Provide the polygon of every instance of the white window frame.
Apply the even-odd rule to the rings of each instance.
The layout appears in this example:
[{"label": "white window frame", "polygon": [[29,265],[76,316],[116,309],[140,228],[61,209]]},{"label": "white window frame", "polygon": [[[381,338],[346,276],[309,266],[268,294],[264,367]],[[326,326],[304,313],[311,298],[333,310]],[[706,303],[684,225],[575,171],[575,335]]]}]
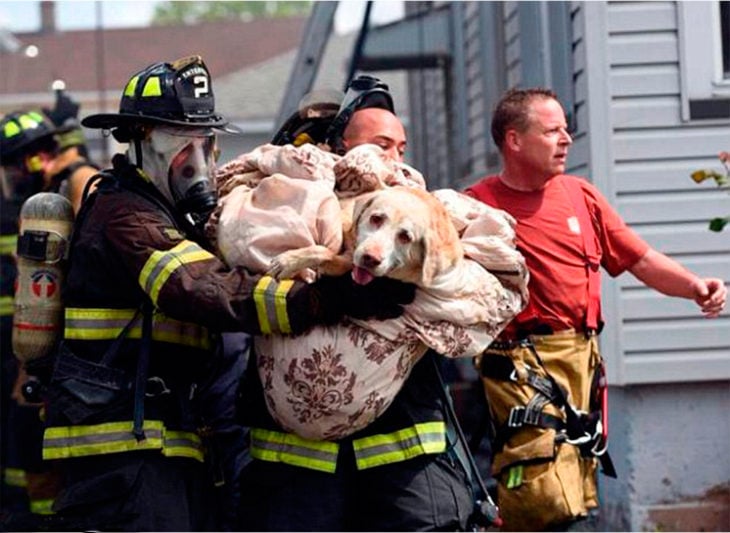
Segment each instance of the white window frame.
[{"label": "white window frame", "polygon": [[719,0],[711,1],[677,1],[678,17],[678,32],[679,40],[682,117],[683,121],[690,121],[690,100],[696,100],[718,98],[730,98],[730,79],[723,78],[722,50]]}]

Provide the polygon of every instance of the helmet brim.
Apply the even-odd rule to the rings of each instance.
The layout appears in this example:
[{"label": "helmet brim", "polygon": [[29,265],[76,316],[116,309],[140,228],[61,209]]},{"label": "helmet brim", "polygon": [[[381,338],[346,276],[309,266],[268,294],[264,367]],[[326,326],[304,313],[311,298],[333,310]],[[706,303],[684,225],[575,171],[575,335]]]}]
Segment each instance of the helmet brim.
[{"label": "helmet brim", "polygon": [[125,113],[102,113],[88,116],[81,120],[81,124],[85,127],[92,129],[112,129],[122,127],[128,127],[141,124],[148,125],[169,125],[192,128],[204,128],[208,127],[224,131],[228,133],[241,135],[244,131],[221,117],[213,117],[208,120],[185,121],[170,119],[159,117],[151,117]]}]

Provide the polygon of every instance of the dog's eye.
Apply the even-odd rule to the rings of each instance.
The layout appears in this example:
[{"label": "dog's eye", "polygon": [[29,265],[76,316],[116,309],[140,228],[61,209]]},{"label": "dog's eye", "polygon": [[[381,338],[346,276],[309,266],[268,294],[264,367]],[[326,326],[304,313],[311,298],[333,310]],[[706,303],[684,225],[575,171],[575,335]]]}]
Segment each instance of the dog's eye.
[{"label": "dog's eye", "polygon": [[376,213],[372,213],[369,219],[370,224],[375,227],[378,228],[383,225],[386,219],[386,217],[382,214]]},{"label": "dog's eye", "polygon": [[413,242],[414,239],[412,234],[409,231],[405,230],[400,230],[397,235],[397,240],[399,243],[404,245]]}]

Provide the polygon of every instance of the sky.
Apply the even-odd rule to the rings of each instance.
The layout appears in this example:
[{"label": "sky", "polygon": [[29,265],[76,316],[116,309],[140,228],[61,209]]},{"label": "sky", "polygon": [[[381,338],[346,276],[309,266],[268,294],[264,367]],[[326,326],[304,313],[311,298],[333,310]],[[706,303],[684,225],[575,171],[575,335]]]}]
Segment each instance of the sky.
[{"label": "sky", "polygon": [[[56,15],[57,27],[61,30],[86,29],[95,27],[97,20],[97,3],[101,5],[101,17],[103,26],[110,28],[144,26],[148,24],[152,16],[157,1],[143,0],[134,1],[106,0],[101,2],[78,0],[76,1],[56,1]],[[40,24],[40,1],[19,0],[17,1],[0,1],[0,28],[14,32],[36,31]],[[366,4],[364,0],[349,0],[340,2],[335,18],[335,28],[338,33],[348,32],[359,28]],[[386,23],[401,17],[403,13],[402,1],[388,0],[379,0],[374,2],[371,14],[371,21],[376,24]]]}]

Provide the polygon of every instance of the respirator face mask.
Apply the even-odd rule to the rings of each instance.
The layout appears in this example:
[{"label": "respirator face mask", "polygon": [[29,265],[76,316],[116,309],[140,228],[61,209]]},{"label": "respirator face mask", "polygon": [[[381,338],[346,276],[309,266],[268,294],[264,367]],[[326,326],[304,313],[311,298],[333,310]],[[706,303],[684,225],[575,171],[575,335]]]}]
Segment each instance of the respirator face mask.
[{"label": "respirator face mask", "polygon": [[217,196],[213,183],[213,177],[217,155],[215,134],[211,128],[180,128],[164,126],[154,128],[150,133],[149,139],[142,143],[144,170],[163,194],[175,207],[179,212],[188,217],[197,225],[204,224],[210,213],[216,206]]}]

